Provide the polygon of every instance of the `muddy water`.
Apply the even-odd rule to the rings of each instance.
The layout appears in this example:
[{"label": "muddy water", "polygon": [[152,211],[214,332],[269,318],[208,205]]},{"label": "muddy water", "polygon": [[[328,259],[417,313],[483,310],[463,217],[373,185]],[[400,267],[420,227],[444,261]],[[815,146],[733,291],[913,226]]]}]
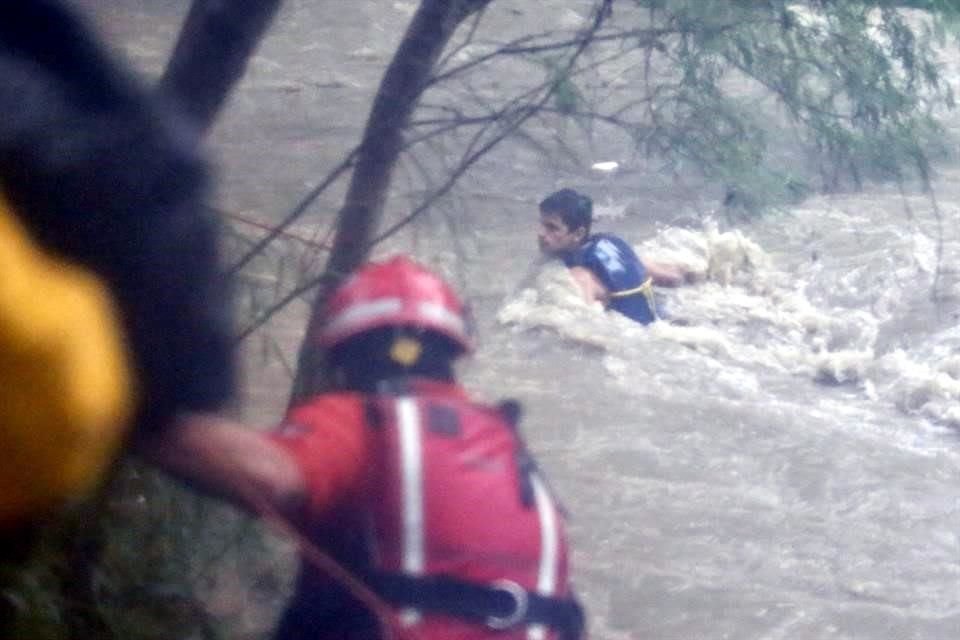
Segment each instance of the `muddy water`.
[{"label": "muddy water", "polygon": [[[715,206],[715,195],[637,164],[605,178],[509,144],[478,166],[456,194],[379,252],[409,251],[445,272],[465,291],[475,310],[480,348],[462,372],[482,398],[516,397],[525,404],[525,431],[572,513],[578,583],[590,610],[592,637],[602,639],[781,639],[948,640],[960,636],[960,293],[957,170],[948,170],[937,184],[937,204],[922,194],[876,186],[858,194],[812,199],[760,222],[730,224]],[[289,1],[209,144],[220,166],[218,206],[266,223],[279,218],[357,139],[367,104],[413,2],[318,3]],[[674,321],[645,328],[580,302],[567,275],[555,265],[538,265],[534,240],[535,203],[562,184],[586,189],[596,197],[599,229],[620,233],[644,255],[682,262],[705,275],[701,284],[661,293]],[[306,305],[299,302],[244,344],[248,367],[244,410],[252,421],[271,422],[286,400],[285,361],[292,362]],[[187,2],[85,2],[121,51],[147,72],[157,71]],[[241,312],[252,316],[310,265],[298,240],[286,239],[266,261],[245,272]],[[322,237],[339,200],[336,188],[293,230],[302,237]],[[399,172],[390,205],[398,216],[420,188],[408,166]],[[534,18],[523,3],[504,3],[491,28],[507,30]],[[552,1],[550,15],[561,24],[575,22],[589,3]],[[231,598],[214,598],[224,618],[244,608],[243,591],[234,584]],[[584,158],[614,160],[619,141],[594,141]],[[235,234],[251,240],[259,232],[234,217]]]},{"label": "muddy water", "polygon": [[[893,193],[808,201],[801,212],[727,232],[666,228],[637,247],[647,255],[669,256],[710,273],[710,281],[665,296],[674,319],[685,324],[642,328],[579,301],[564,270],[547,266],[528,288],[510,297],[497,313],[501,335],[486,345],[498,373],[474,372],[483,385],[525,397],[552,470],[572,501],[583,581],[592,601],[597,636],[613,638],[952,638],[960,629],[960,501],[956,490],[960,475],[957,285],[953,274],[941,273],[939,302],[932,301],[931,228],[905,222],[903,205]],[[513,390],[514,380],[532,368],[540,373]],[[942,252],[957,255],[956,226]]]}]

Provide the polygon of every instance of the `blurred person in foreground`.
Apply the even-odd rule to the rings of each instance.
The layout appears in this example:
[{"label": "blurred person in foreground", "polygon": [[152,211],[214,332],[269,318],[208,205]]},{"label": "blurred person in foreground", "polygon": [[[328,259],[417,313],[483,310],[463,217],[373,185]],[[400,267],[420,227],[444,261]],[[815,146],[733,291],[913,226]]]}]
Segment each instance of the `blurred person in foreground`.
[{"label": "blurred person in foreground", "polygon": [[[393,637],[429,639],[505,639],[535,638],[573,640],[583,637],[583,614],[571,591],[564,517],[523,442],[516,425],[519,410],[514,402],[496,408],[474,403],[455,379],[453,361],[471,349],[462,303],[443,280],[406,257],[365,265],[335,290],[325,306],[319,332],[311,337],[313,348],[325,351],[337,391],[307,396],[273,431],[261,432],[212,415],[185,417],[180,425],[141,449],[146,457],[193,486],[225,498],[261,516],[292,523],[308,542],[330,555],[388,605]],[[277,640],[382,638],[382,623],[342,582],[333,580],[304,545],[297,589],[276,633]]]},{"label": "blurred person in foreground", "polygon": [[562,189],[544,198],[539,205],[540,222],[538,236],[539,249],[545,254],[563,260],[587,302],[600,301],[606,308],[614,310],[641,324],[649,324],[663,317],[654,297],[653,286],[676,287],[696,281],[697,274],[678,265],[672,265],[638,257],[630,245],[620,238],[610,233],[590,234],[593,217],[593,204],[591,198],[572,189]]},{"label": "blurred person in foreground", "polygon": [[52,0],[7,3],[0,11],[0,453],[0,569],[20,556],[20,541],[30,542],[39,524],[62,505],[92,493],[102,482],[127,439],[160,430],[181,410],[215,410],[227,400],[232,388],[231,339],[228,311],[218,273],[217,228],[202,206],[207,170],[190,136],[183,136],[181,120],[123,70],[66,4]]}]

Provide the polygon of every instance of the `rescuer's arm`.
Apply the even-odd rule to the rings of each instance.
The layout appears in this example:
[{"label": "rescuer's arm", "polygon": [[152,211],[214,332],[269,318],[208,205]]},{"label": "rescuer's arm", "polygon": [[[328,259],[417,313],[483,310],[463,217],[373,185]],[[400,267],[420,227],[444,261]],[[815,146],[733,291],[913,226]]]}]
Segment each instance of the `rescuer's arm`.
[{"label": "rescuer's arm", "polygon": [[292,411],[280,428],[270,432],[261,432],[226,418],[210,414],[189,414],[158,434],[143,437],[137,444],[137,452],[147,460],[196,489],[227,500],[258,515],[300,516],[306,513],[315,518],[323,517],[331,507],[363,491],[370,467],[373,430],[365,423],[363,403],[355,398],[334,396],[317,399]]},{"label": "rescuer's arm", "polygon": [[318,396],[290,411],[281,425],[269,436],[274,444],[284,449],[295,461],[302,475],[307,494],[304,506],[307,514],[313,518],[322,518],[335,506],[355,500],[362,500],[377,464],[374,453],[378,431],[367,423],[368,406],[363,397],[356,394],[344,393]]},{"label": "rescuer's arm", "polygon": [[158,435],[147,437],[138,443],[137,450],[142,457],[196,489],[227,500],[260,516],[271,511],[289,515],[304,504],[306,493],[305,479],[294,457],[285,449],[263,433],[227,419],[209,414],[190,414]]}]

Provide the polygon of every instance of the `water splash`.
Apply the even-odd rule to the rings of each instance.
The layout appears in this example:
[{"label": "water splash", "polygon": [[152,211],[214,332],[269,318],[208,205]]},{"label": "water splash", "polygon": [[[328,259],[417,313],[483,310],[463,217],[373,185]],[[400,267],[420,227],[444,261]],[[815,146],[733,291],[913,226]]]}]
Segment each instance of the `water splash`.
[{"label": "water splash", "polygon": [[[753,229],[762,240],[751,236],[748,230],[720,231],[716,222],[708,221],[701,230],[667,227],[635,248],[640,256],[681,265],[700,276],[699,285],[659,291],[671,320],[645,327],[583,300],[567,270],[557,262],[545,264],[527,286],[507,301],[497,315],[498,322],[519,332],[534,328],[552,330],[560,339],[602,351],[607,375],[627,385],[639,374],[655,380],[678,368],[691,378],[710,371],[700,383],[703,389],[742,398],[763,396],[765,375],[789,375],[822,384],[856,388],[864,402],[887,402],[909,415],[920,416],[940,425],[960,427],[960,347],[945,333],[935,333],[921,344],[892,349],[891,327],[916,313],[916,292],[928,290],[937,272],[938,244],[922,226],[866,218],[857,207],[818,206],[816,201],[793,217],[776,221],[782,231],[779,238],[771,234],[773,223],[760,223]],[[809,260],[798,259],[808,244],[811,221],[815,227],[834,229],[830,237],[817,240]],[[775,255],[771,244],[790,258]],[[855,251],[857,266],[850,264]]]}]

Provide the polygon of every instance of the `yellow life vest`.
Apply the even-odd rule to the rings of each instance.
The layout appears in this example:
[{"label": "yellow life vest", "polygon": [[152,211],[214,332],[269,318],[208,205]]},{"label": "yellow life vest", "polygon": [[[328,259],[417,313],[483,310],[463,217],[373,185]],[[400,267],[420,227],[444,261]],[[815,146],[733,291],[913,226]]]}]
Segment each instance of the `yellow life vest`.
[{"label": "yellow life vest", "polygon": [[92,273],[45,253],[34,242],[0,193],[0,527],[11,525],[94,489],[116,453],[133,410],[132,375],[121,328],[108,291]]}]

